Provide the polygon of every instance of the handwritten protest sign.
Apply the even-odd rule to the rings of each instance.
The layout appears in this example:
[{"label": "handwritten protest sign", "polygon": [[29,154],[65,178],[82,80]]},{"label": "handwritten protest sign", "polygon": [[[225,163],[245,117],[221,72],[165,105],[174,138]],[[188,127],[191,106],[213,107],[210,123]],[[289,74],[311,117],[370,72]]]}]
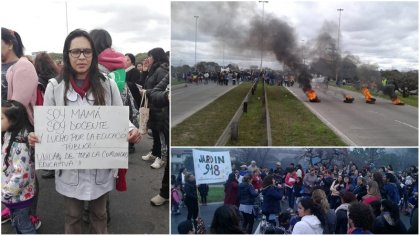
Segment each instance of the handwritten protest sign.
[{"label": "handwritten protest sign", "polygon": [[79,106],[75,107],[69,106],[35,106],[34,114],[35,122],[35,133],[41,142],[35,145],[35,159],[36,169],[103,169],[128,168],[128,143],[127,139],[128,133],[128,107],[116,106]]},{"label": "handwritten protest sign", "polygon": [[197,184],[201,184],[218,183],[224,182],[227,180],[228,176],[232,171],[230,154],[228,151],[222,152],[213,152],[197,150],[193,149],[194,169]]}]

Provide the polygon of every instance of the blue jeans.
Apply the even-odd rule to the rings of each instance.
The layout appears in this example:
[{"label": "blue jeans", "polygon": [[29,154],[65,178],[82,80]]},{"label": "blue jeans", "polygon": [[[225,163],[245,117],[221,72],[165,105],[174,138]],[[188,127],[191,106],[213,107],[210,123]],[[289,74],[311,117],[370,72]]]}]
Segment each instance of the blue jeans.
[{"label": "blue jeans", "polygon": [[293,190],[293,188],[287,188],[288,198],[289,207],[292,209],[294,209],[295,201]]},{"label": "blue jeans", "polygon": [[10,213],[11,217],[12,225],[15,229],[17,234],[36,234],[36,230],[29,217],[30,207],[26,207],[28,208],[14,209],[10,209]]}]

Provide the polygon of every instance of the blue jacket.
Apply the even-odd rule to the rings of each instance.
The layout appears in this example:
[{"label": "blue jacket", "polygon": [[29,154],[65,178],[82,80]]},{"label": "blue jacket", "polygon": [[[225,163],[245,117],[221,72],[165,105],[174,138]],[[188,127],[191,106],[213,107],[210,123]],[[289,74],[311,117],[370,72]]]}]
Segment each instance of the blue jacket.
[{"label": "blue jacket", "polygon": [[400,196],[398,188],[395,183],[386,183],[384,186],[384,188],[390,200],[397,204],[400,202]]},{"label": "blue jacket", "polygon": [[283,196],[283,191],[280,191],[280,189],[272,185],[267,187],[262,190],[263,197],[262,212],[264,214],[277,214],[281,211],[280,202],[280,201]]},{"label": "blue jacket", "polygon": [[253,205],[255,201],[255,199],[258,195],[258,193],[257,193],[252,185],[248,183],[240,183],[239,186],[239,190],[238,192],[239,196],[239,200],[240,204],[247,205]]}]

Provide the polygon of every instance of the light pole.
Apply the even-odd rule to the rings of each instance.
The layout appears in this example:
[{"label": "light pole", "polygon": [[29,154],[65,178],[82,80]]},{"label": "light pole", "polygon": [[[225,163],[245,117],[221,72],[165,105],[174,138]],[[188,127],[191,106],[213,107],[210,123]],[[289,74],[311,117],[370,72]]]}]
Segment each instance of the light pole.
[{"label": "light pole", "polygon": [[263,8],[262,9],[262,24],[261,41],[261,58],[260,67],[260,71],[262,71],[262,67],[263,53],[263,49],[264,45],[263,40],[264,24],[264,4],[269,2],[267,1],[259,1],[257,2],[262,3]]},{"label": "light pole", "polygon": [[338,82],[338,74],[339,66],[340,54],[341,56],[340,51],[340,33],[341,17],[341,13],[344,9],[339,8],[339,9],[336,10],[339,12],[339,22],[338,29],[337,46],[337,55],[338,53],[336,64],[336,82]]},{"label": "light pole", "polygon": [[195,61],[194,66],[196,69],[196,60],[197,56],[196,58],[197,44],[197,24],[199,16],[194,16],[196,21],[196,25],[195,36]]},{"label": "light pole", "polygon": [[68,36],[68,16],[67,5],[67,1],[65,1],[65,5],[66,15],[66,32]]},{"label": "light pole", "polygon": [[305,40],[301,40],[302,42],[302,53],[303,63],[305,66],[305,57],[304,52],[305,54],[304,50],[304,46]]}]

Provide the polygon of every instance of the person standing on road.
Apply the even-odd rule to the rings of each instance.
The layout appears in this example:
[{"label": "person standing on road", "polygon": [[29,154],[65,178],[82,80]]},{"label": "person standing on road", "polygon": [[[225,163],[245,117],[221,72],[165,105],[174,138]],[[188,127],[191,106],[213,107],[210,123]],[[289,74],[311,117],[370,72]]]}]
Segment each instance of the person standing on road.
[{"label": "person standing on road", "polygon": [[30,219],[30,208],[34,203],[34,199],[38,190],[35,186],[35,174],[34,151],[29,147],[27,138],[29,132],[33,131],[33,127],[30,123],[28,117],[25,107],[19,102],[12,100],[2,101],[1,125],[1,129],[4,133],[4,142],[2,146],[2,160],[1,193],[1,200],[4,205],[10,209],[10,217],[14,228],[17,234],[36,234],[36,230]]},{"label": "person standing on road", "polygon": [[198,189],[200,193],[201,200],[201,204],[205,206],[207,205],[207,196],[209,191],[209,187],[208,184],[200,184],[198,188]]},{"label": "person standing on road", "polygon": [[239,186],[239,193],[238,191],[240,205],[239,208],[240,211],[243,215],[243,222],[242,226],[243,230],[247,232],[248,234],[252,234],[254,222],[254,206],[255,200],[258,195],[258,190],[254,189],[254,188],[251,183],[251,178],[253,177],[249,174],[243,177],[242,182]]},{"label": "person standing on road", "polygon": [[312,167],[310,170],[310,174],[305,175],[304,179],[303,177],[304,191],[304,195],[308,197],[310,197],[317,181],[318,179],[316,175],[315,174],[315,168]]},{"label": "person standing on road", "polygon": [[[59,71],[58,72],[58,68],[52,59],[47,53],[43,52],[38,54],[35,58],[34,65],[38,76],[37,104],[35,105],[43,105],[43,99],[45,92],[49,79],[54,78],[58,75]],[[55,174],[55,170],[45,170],[43,174],[40,176],[43,178],[54,178]],[[40,104],[38,104],[39,101]]]},{"label": "person standing on road", "polygon": [[185,183],[184,187],[185,193],[185,204],[187,207],[188,211],[187,220],[196,220],[198,216],[199,207],[198,204],[198,199],[197,188],[195,178],[193,174],[189,173],[185,176]]},{"label": "person standing on road", "polygon": [[[1,49],[2,71],[2,100],[14,100],[19,102],[25,106],[30,123],[34,126],[34,117],[33,112],[37,97],[37,91],[38,77],[34,66],[24,55],[24,47],[20,36],[17,32],[2,27],[1,30]],[[31,209],[31,219],[33,224],[38,228],[41,226],[41,222],[36,214],[38,197],[38,192],[36,192],[34,203]],[[2,218],[8,215],[8,210],[6,207],[2,212]],[[39,182],[35,174],[35,185],[36,189],[39,189]]]},{"label": "person standing on road", "polygon": [[225,186],[224,193],[225,191],[224,204],[227,205],[234,205],[238,207],[239,207],[239,203],[238,188],[239,184],[237,178],[236,179],[236,174],[232,172],[232,173],[229,174],[227,182],[226,181]]},{"label": "person standing on road", "polygon": [[265,215],[268,222],[275,226],[276,224],[276,219],[277,215],[281,212],[280,201],[283,197],[283,193],[282,189],[276,186],[275,185],[275,181],[271,175],[264,177],[262,193],[263,196],[262,211],[262,213]]},{"label": "person standing on road", "polygon": [[[44,102],[44,106],[79,106],[108,105],[121,106],[123,105],[116,82],[105,78],[98,68],[98,56],[92,40],[87,32],[79,29],[76,29],[69,34],[65,41],[63,51],[63,60],[64,62],[63,71],[57,79],[51,79],[48,85],[45,93]],[[107,233],[107,224],[106,201],[108,194],[114,187],[114,169],[71,169],[69,170],[56,170],[56,191],[64,196],[65,230],[65,234],[78,234],[82,233],[82,217],[84,201],[88,201],[90,206],[90,233],[103,234]],[[138,143],[141,138],[139,131],[130,122],[128,137],[128,141]],[[32,147],[40,139],[32,132],[29,136],[29,142]],[[96,180],[98,179],[102,180],[99,184]]]},{"label": "person standing on road", "polygon": [[[168,75],[169,71],[169,60],[165,52],[162,48],[154,48],[148,52],[148,60],[149,68],[147,77],[145,83],[145,94],[143,91],[142,96],[150,97],[150,93],[159,82]],[[146,155],[141,158],[146,161],[154,159],[154,163],[150,165],[152,168],[157,169],[161,168],[164,164],[164,162],[162,159],[162,144],[160,134],[161,130],[160,128],[164,118],[164,111],[160,108],[154,106],[149,99],[149,107],[150,109],[148,126],[151,128],[153,137],[153,144],[152,151]]]}]

